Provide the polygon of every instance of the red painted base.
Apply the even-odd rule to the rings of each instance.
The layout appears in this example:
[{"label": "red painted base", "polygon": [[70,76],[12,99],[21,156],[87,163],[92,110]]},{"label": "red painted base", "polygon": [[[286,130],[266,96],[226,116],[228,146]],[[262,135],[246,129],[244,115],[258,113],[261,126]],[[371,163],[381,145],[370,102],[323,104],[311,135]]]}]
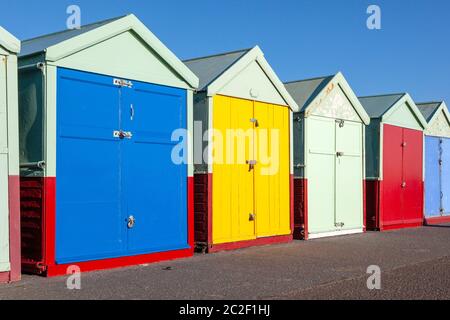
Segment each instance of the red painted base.
[{"label": "red painted base", "polygon": [[22,272],[37,274],[49,277],[58,276],[67,274],[67,268],[74,265],[78,266],[83,272],[116,268],[190,257],[194,254],[194,238],[193,234],[194,226],[194,181],[193,177],[188,177],[188,242],[191,249],[187,249],[125,257],[59,265],[55,264],[55,236],[56,230],[55,223],[56,179],[52,177],[45,178],[21,178],[22,238]]},{"label": "red painted base", "polygon": [[236,250],[256,246],[261,246],[274,244],[287,243],[293,240],[293,235],[287,235],[285,236],[278,236],[263,238],[252,240],[228,243],[215,245],[210,246],[207,250],[208,253],[214,253],[222,251]]},{"label": "red painted base", "polygon": [[386,231],[402,229],[411,228],[416,228],[424,226],[422,221],[417,221],[415,222],[405,222],[400,224],[388,225],[382,226],[379,231]]},{"label": "red painted base", "polygon": [[11,277],[10,272],[0,272],[0,284],[4,283],[8,283],[11,282]]},{"label": "red painted base", "polygon": [[430,226],[430,225],[443,224],[450,223],[450,216],[440,216],[442,217],[425,218],[424,224]]},{"label": "red painted base", "polygon": [[81,272],[90,272],[94,271],[118,268],[136,265],[140,265],[149,263],[153,263],[172,260],[181,258],[185,258],[193,256],[193,249],[185,249],[187,250],[182,250],[135,256],[118,258],[70,264],[47,266],[47,269],[43,275],[47,277],[51,277],[67,275],[67,268],[74,265],[80,268]]}]

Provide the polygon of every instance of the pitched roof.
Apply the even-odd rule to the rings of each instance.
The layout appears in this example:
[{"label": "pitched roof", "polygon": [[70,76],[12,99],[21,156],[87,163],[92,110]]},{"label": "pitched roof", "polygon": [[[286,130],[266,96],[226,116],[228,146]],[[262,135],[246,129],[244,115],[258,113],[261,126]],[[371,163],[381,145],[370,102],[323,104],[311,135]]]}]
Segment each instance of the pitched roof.
[{"label": "pitched roof", "polygon": [[14,53],[19,53],[21,46],[20,41],[3,28],[0,25],[0,47],[2,47],[8,51]]},{"label": "pitched roof", "polygon": [[299,106],[301,112],[305,110],[306,108],[314,99],[330,82],[334,77],[334,75],[330,75],[332,76],[321,77],[296,81],[285,83],[285,87]]},{"label": "pitched roof", "polygon": [[434,115],[439,108],[442,103],[443,102],[428,102],[426,103],[418,103],[416,104],[420,111],[427,121],[428,122],[432,119]]},{"label": "pitched roof", "polygon": [[84,26],[79,29],[69,30],[51,34],[28,40],[23,42],[24,49],[21,54],[21,57],[34,54],[40,52],[45,52],[45,59],[48,61],[57,61],[75,53],[114,37],[124,32],[131,31],[135,33],[142,41],[142,43],[148,46],[192,88],[197,89],[199,80],[193,72],[181,62],[177,56],[172,52],[134,15],[128,15],[99,22]]},{"label": "pitched roof", "polygon": [[399,94],[391,94],[374,96],[360,97],[358,98],[366,111],[371,118],[380,118],[392,107],[402,98],[407,94],[401,93]]},{"label": "pitched roof", "polygon": [[96,29],[109,23],[121,19],[127,16],[118,17],[90,24],[83,26],[79,29],[66,30],[41,36],[23,41],[22,42],[22,50],[20,54],[21,57],[36,54],[42,52],[44,52],[47,48],[80,35],[90,31]]},{"label": "pitched roof", "polygon": [[196,58],[183,61],[188,68],[197,75],[200,81],[199,91],[203,90],[233,65],[241,58],[252,49],[244,49],[242,50],[228,52],[220,54],[203,57]]},{"label": "pitched roof", "polygon": [[262,51],[257,45],[253,48],[225,53],[201,58],[186,60],[184,64],[200,78],[200,82],[199,91],[206,90],[208,95],[212,96],[218,93],[230,81],[241,73],[251,63],[256,61],[271,83],[278,92],[286,104],[294,112],[298,112],[298,105],[287,91],[283,84],[266,60]]}]

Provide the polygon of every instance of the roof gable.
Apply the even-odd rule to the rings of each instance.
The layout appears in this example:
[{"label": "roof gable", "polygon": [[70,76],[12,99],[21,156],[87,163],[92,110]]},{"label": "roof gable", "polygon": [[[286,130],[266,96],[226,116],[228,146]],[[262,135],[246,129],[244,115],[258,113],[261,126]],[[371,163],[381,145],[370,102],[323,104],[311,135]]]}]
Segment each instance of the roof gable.
[{"label": "roof gable", "polygon": [[[287,89],[301,107],[301,112],[303,112],[306,117],[313,113],[316,108],[324,101],[329,100],[330,94],[338,94],[333,89],[338,87],[359,117],[366,125],[370,123],[370,119],[357,97],[341,72],[340,72],[333,76],[323,77],[287,83],[285,85]],[[343,100],[339,107],[345,108],[349,106]],[[348,107],[345,113],[349,113]]]},{"label": "roof gable", "polygon": [[434,102],[430,103],[422,103],[417,105],[422,112],[426,112],[428,115],[427,119],[428,123],[428,127],[425,133],[428,135],[437,136],[441,136],[445,137],[450,138],[450,114],[446,105],[445,102]]},{"label": "roof gable", "polygon": [[208,96],[213,96],[219,93],[233,80],[241,75],[250,65],[256,61],[259,66],[272,85],[292,111],[297,112],[299,107],[289,94],[284,86],[266,60],[263,53],[259,47],[256,46],[250,50],[244,50],[213,56],[189,60],[184,62],[201,78],[200,82],[202,83],[201,89],[205,91]]},{"label": "roof gable", "polygon": [[424,129],[427,127],[427,123],[424,117],[408,93],[403,93],[401,94],[393,94],[365,97],[358,98],[372,119],[379,119],[383,122],[406,127],[410,127]]},{"label": "roof gable", "polygon": [[149,47],[192,88],[198,88],[198,79],[168,48],[138,19],[133,15],[127,15],[127,16],[104,21],[85,26],[78,30],[70,30],[33,39],[24,42],[25,49],[21,56],[33,54],[40,52],[45,52],[46,60],[51,62],[55,62],[100,43],[126,32],[131,31],[140,38],[143,43]]},{"label": "roof gable", "polygon": [[443,102],[429,102],[425,103],[418,103],[416,104],[419,109],[424,117],[427,121],[429,123],[430,121],[437,112]]},{"label": "roof gable", "polygon": [[21,46],[20,41],[7,31],[3,28],[0,25],[0,47],[4,48],[7,51],[16,54],[20,52],[21,48]]},{"label": "roof gable", "polygon": [[198,90],[201,91],[205,90],[207,87],[209,85],[233,65],[243,56],[251,49],[245,49],[221,54],[198,58],[183,61],[191,71],[192,71],[198,76],[199,80],[199,86]]}]

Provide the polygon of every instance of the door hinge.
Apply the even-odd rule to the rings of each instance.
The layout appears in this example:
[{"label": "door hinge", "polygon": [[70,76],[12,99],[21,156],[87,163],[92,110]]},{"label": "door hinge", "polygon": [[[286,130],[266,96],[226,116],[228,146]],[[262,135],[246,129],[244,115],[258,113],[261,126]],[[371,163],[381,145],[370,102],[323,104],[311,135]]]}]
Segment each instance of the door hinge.
[{"label": "door hinge", "polygon": [[121,79],[115,79],[117,78],[113,79],[113,84],[120,87],[125,87],[132,88],[133,84],[132,82],[127,80]]}]

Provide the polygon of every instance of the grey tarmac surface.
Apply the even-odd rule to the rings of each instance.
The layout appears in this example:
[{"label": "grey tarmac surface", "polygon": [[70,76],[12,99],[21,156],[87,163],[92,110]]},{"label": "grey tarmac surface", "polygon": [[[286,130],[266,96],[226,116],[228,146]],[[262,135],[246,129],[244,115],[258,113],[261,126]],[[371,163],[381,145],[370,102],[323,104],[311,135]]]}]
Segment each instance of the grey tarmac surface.
[{"label": "grey tarmac surface", "polygon": [[[47,279],[35,276],[25,276],[22,282],[0,286],[0,299],[223,299],[369,299],[450,299],[450,225],[444,225],[376,233],[378,232],[308,241],[297,241],[287,244],[251,248],[208,255],[197,255],[192,258],[134,267],[81,274],[82,290],[67,290],[65,277]],[[368,290],[366,284],[368,276],[367,269],[369,265],[378,265],[381,269],[381,290]]]}]

